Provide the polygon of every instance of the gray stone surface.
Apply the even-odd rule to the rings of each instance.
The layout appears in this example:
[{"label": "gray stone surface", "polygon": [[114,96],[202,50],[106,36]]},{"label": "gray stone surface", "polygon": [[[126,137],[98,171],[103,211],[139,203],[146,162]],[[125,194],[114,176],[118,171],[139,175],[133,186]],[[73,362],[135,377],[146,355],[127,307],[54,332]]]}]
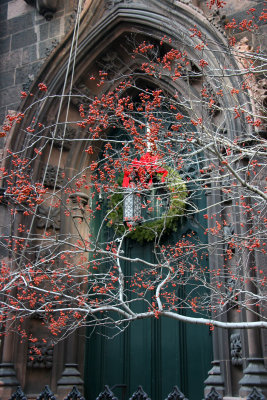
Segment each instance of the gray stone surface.
[{"label": "gray stone surface", "polygon": [[21,66],[22,62],[22,53],[21,49],[4,54],[6,55],[0,57],[0,72],[2,72],[6,70],[11,70],[12,68],[16,69],[14,68]]},{"label": "gray stone surface", "polygon": [[35,29],[29,29],[12,35],[11,47],[11,51],[12,50],[25,47],[36,42],[37,36],[34,30]]},{"label": "gray stone surface", "polygon": [[0,11],[0,92],[1,96],[0,103],[0,122],[1,124],[9,108],[15,109],[19,106],[20,100],[20,90],[28,90],[37,75],[44,60],[59,43],[64,34],[64,29],[65,21],[73,10],[73,5],[71,0],[67,7],[64,1],[59,2],[59,6],[58,10],[51,21],[46,21],[44,17],[40,15],[36,9],[28,4],[23,0],[0,0],[1,4]]},{"label": "gray stone surface", "polygon": [[2,89],[6,87],[13,86],[14,84],[14,70],[12,71],[5,71],[0,74],[0,89]]},{"label": "gray stone surface", "polygon": [[8,5],[7,4],[3,4],[2,6],[1,4],[0,11],[0,21],[6,20],[7,16]]},{"label": "gray stone surface", "polygon": [[46,23],[39,25],[40,35],[40,41],[42,41],[48,39],[49,27],[49,23]]},{"label": "gray stone surface", "polygon": [[6,37],[4,36],[8,35],[8,28],[7,21],[1,21],[0,28],[0,37]]},{"label": "gray stone surface", "polygon": [[37,63],[31,63],[30,65],[26,65],[22,67],[16,69],[16,74],[15,83],[16,85],[25,83],[29,78],[32,75],[36,75],[36,74],[38,71],[40,64],[40,62],[35,62]]},{"label": "gray stone surface", "polygon": [[29,13],[27,14],[13,18],[7,21],[8,34],[12,34],[12,35],[18,32],[24,31],[29,29],[29,28],[33,27],[34,24],[33,15],[32,13]]},{"label": "gray stone surface", "polygon": [[[6,107],[4,106],[5,107],[0,107],[0,121],[3,121],[5,117],[6,113]],[[0,142],[0,148],[3,148],[1,147],[2,145],[2,141],[3,141],[2,139],[4,138],[0,138],[1,139]]]},{"label": "gray stone surface", "polygon": [[0,107],[5,106],[11,105],[12,103],[16,103],[17,101],[20,97],[20,93],[18,88],[14,87],[9,87],[11,88],[6,88],[0,91]]},{"label": "gray stone surface", "polygon": [[9,51],[10,49],[10,36],[6,37],[2,39],[1,38],[0,45],[0,53],[3,54]]},{"label": "gray stone surface", "polygon": [[37,51],[36,44],[34,44],[27,47],[23,48],[22,53],[22,64],[26,64],[34,62],[37,60]]},{"label": "gray stone surface", "polygon": [[39,54],[41,59],[44,58],[48,57],[51,52],[56,46],[58,43],[58,38],[57,40],[56,38],[51,41],[52,40],[48,40],[41,42],[40,41],[39,48]]},{"label": "gray stone surface", "polygon": [[49,27],[49,38],[53,38],[60,35],[60,21],[59,19],[55,19],[51,21],[50,20]]}]

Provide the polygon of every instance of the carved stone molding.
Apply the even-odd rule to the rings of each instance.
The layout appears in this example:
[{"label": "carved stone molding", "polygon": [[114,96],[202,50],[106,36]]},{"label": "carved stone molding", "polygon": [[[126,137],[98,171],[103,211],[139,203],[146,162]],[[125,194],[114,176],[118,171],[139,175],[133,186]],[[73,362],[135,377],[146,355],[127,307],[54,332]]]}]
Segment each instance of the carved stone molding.
[{"label": "carved stone molding", "polygon": [[100,56],[97,60],[97,64],[100,68],[102,70],[110,74],[114,73],[119,70],[123,67],[123,62],[121,58],[117,52],[115,51],[109,51],[102,54]]},{"label": "carved stone molding", "polygon": [[[84,383],[81,377],[81,375],[78,369],[78,365],[74,363],[66,363],[63,371],[60,378],[57,383],[57,392],[58,398],[64,398],[65,400],[69,399],[68,393],[72,390],[74,386],[80,391],[83,389],[83,385]],[[77,397],[77,399],[81,400],[85,400],[84,399],[83,397]]]},{"label": "carved stone molding", "polygon": [[[266,117],[267,115],[267,80],[265,77],[264,79],[256,80],[255,84],[253,88],[253,92],[255,100],[257,112],[264,117]],[[265,131],[266,133],[267,128],[267,124],[266,119],[262,118],[260,118],[261,122],[261,124],[259,128],[260,131]]]},{"label": "carved stone molding", "polygon": [[221,182],[222,200],[225,202],[231,202],[233,199],[232,191],[233,187],[233,181],[229,175],[223,177]]},{"label": "carved stone molding", "polygon": [[235,232],[234,227],[235,226],[231,223],[229,224],[224,226],[223,228],[224,240],[225,246],[225,250],[228,250],[230,248],[233,236]]},{"label": "carved stone molding", "polygon": [[263,359],[259,358],[248,358],[248,365],[243,372],[244,374],[243,378],[239,381],[240,387],[239,395],[242,397],[247,397],[251,392],[254,387],[263,392],[266,397],[267,379],[267,371],[265,367]]},{"label": "carved stone molding", "polygon": [[47,21],[48,19],[48,21],[52,19],[54,14],[57,10],[58,4],[58,0],[24,0],[26,3],[36,8],[40,14],[40,15],[44,16]]},{"label": "carved stone molding", "polygon": [[28,349],[27,360],[27,367],[32,368],[52,368],[53,362],[53,347],[51,343],[45,343],[41,340],[38,341],[34,343],[29,343]]},{"label": "carved stone molding", "polygon": [[[249,82],[250,90],[252,95],[256,114],[266,117],[267,111],[267,79],[262,77],[258,77],[255,75],[249,75]],[[251,58],[250,56],[255,52],[255,49],[250,45],[250,41],[247,37],[243,37],[235,46],[235,56],[241,68],[244,69],[250,70],[251,66],[250,62]],[[261,122],[261,126],[257,130],[261,132],[267,130],[267,124],[264,119],[258,118]]]},{"label": "carved stone molding", "polygon": [[220,10],[216,10],[208,17],[209,21],[217,28],[217,30],[225,36],[226,36],[225,30],[224,28],[226,21],[226,16],[225,14],[221,14]]},{"label": "carved stone molding", "polygon": [[220,111],[221,105],[219,100],[219,96],[217,95],[215,91],[212,87],[208,82],[205,82],[204,86],[203,84],[202,95],[203,99],[206,100],[207,107],[207,111],[209,116],[216,116]]},{"label": "carved stone molding", "polygon": [[230,345],[231,359],[231,363],[235,366],[241,366],[242,364],[242,346],[241,337],[240,333],[235,333],[230,335]]},{"label": "carved stone molding", "polygon": [[220,366],[220,361],[215,359],[212,363],[213,367],[212,368],[208,373],[208,378],[204,381],[205,387],[205,395],[207,395],[213,387],[217,390],[216,391],[223,395],[225,390],[224,387],[224,381],[222,373]]},{"label": "carved stone molding", "polygon": [[37,222],[36,224],[37,228],[42,229],[47,228],[45,229],[49,229],[51,228],[57,230],[61,229],[60,228],[60,208],[55,208],[47,206],[46,206],[42,204],[38,207],[37,216]]},{"label": "carved stone molding", "polygon": [[48,57],[53,50],[58,46],[59,42],[59,40],[57,39],[53,39],[51,43],[45,48],[45,56]]},{"label": "carved stone molding", "polygon": [[71,147],[72,143],[72,140],[76,137],[77,131],[78,130],[71,126],[66,126],[65,133],[64,130],[64,126],[62,125],[58,125],[56,131],[56,137],[53,138],[55,127],[51,128],[50,133],[50,137],[52,137],[54,147],[59,148],[63,147],[63,150],[69,151]]},{"label": "carved stone molding", "polygon": [[19,384],[18,380],[17,379],[16,374],[13,363],[5,363],[5,362],[0,364],[0,395],[1,399],[8,398],[10,398],[11,394]]},{"label": "carved stone molding", "polygon": [[106,0],[105,7],[105,8],[109,10],[116,6],[117,4],[122,3],[129,3],[133,0]]},{"label": "carved stone molding", "polygon": [[87,205],[89,200],[89,196],[84,193],[80,192],[73,193],[70,197],[72,201],[72,217],[75,218],[84,219],[85,207]]},{"label": "carved stone molding", "polygon": [[263,114],[267,112],[267,80],[266,78],[262,78],[264,79],[261,79],[256,82],[256,86],[254,92],[259,105],[262,110]]},{"label": "carved stone molding", "polygon": [[79,83],[73,87],[71,101],[76,107],[78,107],[82,104],[85,106],[89,104],[91,96],[91,93],[87,86],[83,83],[81,82]]},{"label": "carved stone molding", "polygon": [[63,169],[56,166],[49,165],[47,166],[42,168],[42,176],[44,176],[45,174],[44,181],[44,185],[51,188],[58,188],[62,186],[63,186],[64,182],[63,173]]},{"label": "carved stone molding", "polygon": [[233,299],[236,295],[236,291],[238,290],[239,284],[238,280],[235,279],[231,277],[227,279],[225,287],[226,291],[226,295],[227,294],[229,299]]},{"label": "carved stone molding", "polygon": [[247,69],[250,67],[248,55],[254,51],[253,47],[251,47],[250,42],[247,37],[243,37],[241,40],[236,43],[235,48],[235,55],[237,60],[239,64],[242,69],[244,68]]}]

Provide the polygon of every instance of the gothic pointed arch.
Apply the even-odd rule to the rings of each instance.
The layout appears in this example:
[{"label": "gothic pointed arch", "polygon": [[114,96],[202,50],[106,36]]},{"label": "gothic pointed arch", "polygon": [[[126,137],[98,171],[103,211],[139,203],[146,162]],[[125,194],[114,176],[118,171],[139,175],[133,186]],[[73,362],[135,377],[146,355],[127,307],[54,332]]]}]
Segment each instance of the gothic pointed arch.
[{"label": "gothic pointed arch", "polygon": [[[171,96],[179,95],[188,116],[192,120],[205,119],[207,132],[218,128],[225,133],[225,138],[239,136],[244,129],[242,118],[233,118],[233,110],[237,102],[224,87],[234,88],[239,86],[239,75],[227,73],[233,68],[238,70],[237,63],[228,50],[227,40],[221,32],[207,20],[200,10],[187,1],[153,0],[145,2],[137,1],[86,1],[81,17],[77,42],[73,40],[75,29],[62,41],[43,66],[30,90],[36,94],[41,81],[48,87],[38,108],[31,107],[31,97],[26,98],[22,109],[29,109],[23,124],[24,134],[17,135],[18,129],[14,131],[10,145],[14,152],[24,153],[24,157],[35,159],[32,163],[32,176],[37,180],[43,180],[44,185],[50,190],[55,189],[61,190],[68,181],[73,191],[72,208],[77,215],[77,220],[84,218],[83,210],[90,199],[90,190],[81,193],[71,182],[78,177],[90,180],[90,173],[88,166],[94,159],[88,150],[87,132],[81,124],[80,105],[88,105],[88,99],[115,89],[121,81],[121,77],[134,73],[139,86],[159,87]],[[71,377],[73,383],[81,388],[83,383],[78,370],[83,374],[85,341],[76,332],[53,349],[53,365],[47,356],[45,371],[42,380],[50,380],[50,384],[59,395],[66,395],[69,387],[66,377]],[[174,80],[163,74],[158,80],[154,77],[144,77],[142,73],[143,58],[139,56],[132,58],[132,51],[136,45],[146,42],[158,47],[164,37],[164,51],[172,48],[187,53],[187,60],[181,72],[181,79]],[[10,356],[15,364],[24,364],[17,374],[19,379],[30,393],[36,391],[36,375],[31,362],[32,348],[26,344],[21,351],[14,338],[14,353]],[[71,223],[66,217],[65,209],[56,209],[53,215],[49,214],[48,222],[57,236],[64,238],[71,232],[75,233],[78,228],[76,223]],[[42,156],[34,158],[35,145],[28,146],[27,128],[36,116],[44,128],[38,141],[38,147],[42,148]],[[39,210],[33,226],[40,233],[46,224],[47,210],[44,204]],[[211,196],[207,195],[208,209],[210,214],[217,213],[216,202],[222,194],[216,187]],[[227,334],[214,335],[214,359],[225,359],[225,352],[219,346],[219,340],[228,335]],[[225,387],[219,366],[217,372],[218,379],[214,384],[223,392]],[[34,331],[39,329],[40,321],[36,319],[25,327]],[[109,74],[109,79],[99,86],[99,71]],[[201,31],[205,42],[208,46],[200,50],[201,41],[197,31]],[[246,94],[240,92],[238,101],[242,104],[247,104]],[[221,262],[211,253],[210,262],[219,267]],[[82,237],[88,234],[88,225],[81,224]],[[203,100],[203,90],[213,99],[212,103]],[[19,223],[24,223],[23,215],[21,215]],[[204,68],[207,64],[209,73]],[[47,351],[51,356],[50,347]],[[213,171],[207,170],[207,175]],[[69,352],[63,351],[72,348]],[[223,81],[219,78],[223,75]]]}]

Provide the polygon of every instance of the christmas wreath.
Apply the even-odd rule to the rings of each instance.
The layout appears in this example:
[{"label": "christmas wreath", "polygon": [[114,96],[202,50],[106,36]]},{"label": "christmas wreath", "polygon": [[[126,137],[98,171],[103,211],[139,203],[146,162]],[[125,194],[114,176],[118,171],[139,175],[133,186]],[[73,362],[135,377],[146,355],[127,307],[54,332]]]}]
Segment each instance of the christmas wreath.
[{"label": "christmas wreath", "polygon": [[[134,159],[131,165],[118,177],[116,193],[114,193],[109,197],[108,226],[113,228],[117,234],[121,235],[129,230],[127,237],[137,241],[140,243],[153,241],[157,237],[164,235],[177,230],[177,221],[184,212],[186,203],[187,193],[186,185],[176,170],[168,166],[160,166],[161,163],[157,156],[147,153],[139,159],[141,160]],[[138,224],[125,221],[123,214],[123,205],[124,199],[130,188],[136,196],[140,196],[143,201],[142,208],[147,208],[145,200],[152,189],[157,190],[157,188],[164,189],[168,199],[168,205],[162,215],[140,220]],[[156,194],[157,200],[161,196]]]}]

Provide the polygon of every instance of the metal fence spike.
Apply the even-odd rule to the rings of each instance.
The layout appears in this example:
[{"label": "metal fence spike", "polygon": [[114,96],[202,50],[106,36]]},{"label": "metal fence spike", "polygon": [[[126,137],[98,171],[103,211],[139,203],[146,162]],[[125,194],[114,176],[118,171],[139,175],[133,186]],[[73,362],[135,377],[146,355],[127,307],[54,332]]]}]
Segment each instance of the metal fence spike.
[{"label": "metal fence spike", "polygon": [[174,386],[173,391],[170,393],[169,394],[165,400],[187,400],[184,394],[179,390],[178,386]]},{"label": "metal fence spike", "polygon": [[205,400],[222,400],[222,395],[216,391],[215,387],[212,387],[210,391],[205,398]]},{"label": "metal fence spike", "polygon": [[133,393],[133,394],[129,400],[150,400],[150,398],[149,398],[147,393],[145,393],[142,387],[143,386],[139,386],[136,392]]},{"label": "metal fence spike", "polygon": [[265,400],[265,396],[254,386],[250,394],[248,395],[247,400]]},{"label": "metal fence spike", "polygon": [[46,385],[44,390],[43,390],[39,396],[36,400],[56,400],[56,398],[51,390],[48,385]]},{"label": "metal fence spike", "polygon": [[105,387],[104,391],[99,394],[96,400],[118,400],[115,396],[113,392],[111,390],[108,385],[105,385]]},{"label": "metal fence spike", "polygon": [[19,386],[18,385],[16,392],[14,393],[13,394],[9,400],[27,400],[27,398],[22,390],[23,389]]},{"label": "metal fence spike", "polygon": [[80,392],[76,386],[73,386],[73,389],[71,391],[64,400],[85,400],[85,399]]}]

